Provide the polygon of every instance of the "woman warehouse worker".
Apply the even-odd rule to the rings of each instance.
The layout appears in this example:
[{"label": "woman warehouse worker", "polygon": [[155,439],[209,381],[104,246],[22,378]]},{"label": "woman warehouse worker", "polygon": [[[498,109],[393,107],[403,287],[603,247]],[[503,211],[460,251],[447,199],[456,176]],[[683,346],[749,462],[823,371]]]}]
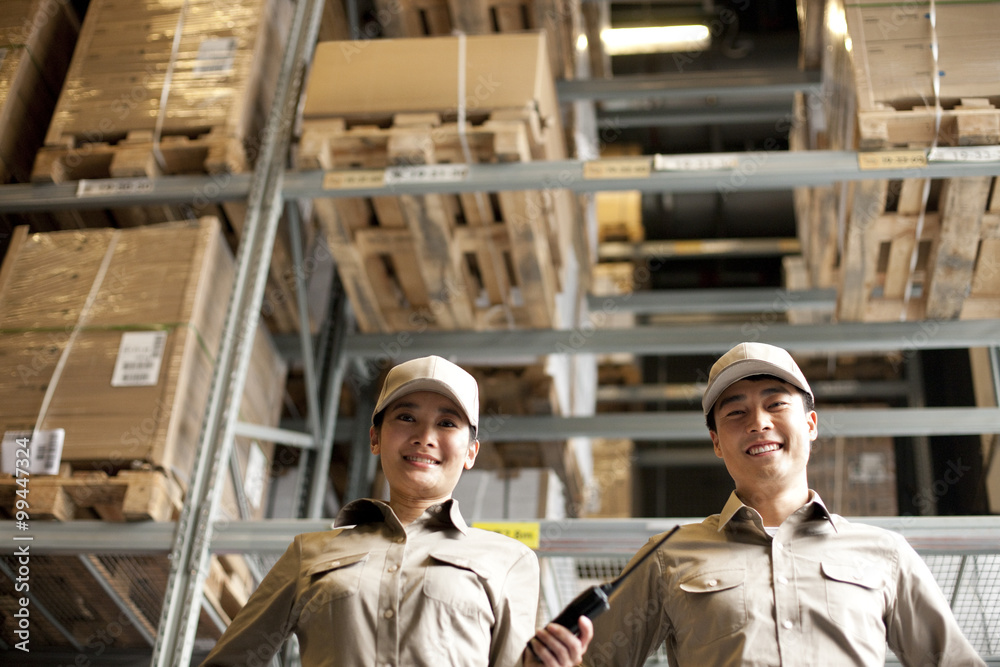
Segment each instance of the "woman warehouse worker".
[{"label": "woman warehouse worker", "polygon": [[467,526],[452,495],[463,470],[472,468],[479,450],[477,434],[479,411],[478,384],[469,373],[441,357],[429,356],[401,363],[389,371],[373,413],[370,440],[372,454],[378,456],[389,488],[389,502],[361,498],[342,507],[332,530],[298,535],[247,602],[202,665],[266,665],[291,633],[296,633],[303,667],[497,667],[524,666],[569,667],[580,663],[593,632],[590,620],[581,616],[579,637],[557,623],[535,630],[539,585],[538,559],[528,547],[504,535]]}]

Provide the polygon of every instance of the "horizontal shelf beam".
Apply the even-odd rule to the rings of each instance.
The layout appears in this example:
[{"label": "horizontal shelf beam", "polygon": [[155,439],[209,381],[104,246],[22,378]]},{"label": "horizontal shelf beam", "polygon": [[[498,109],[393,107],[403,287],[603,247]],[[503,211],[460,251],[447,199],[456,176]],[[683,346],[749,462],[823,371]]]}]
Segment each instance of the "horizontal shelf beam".
[{"label": "horizontal shelf beam", "polygon": [[[460,180],[395,182],[388,185],[330,189],[324,186],[324,171],[286,172],[282,193],[286,199],[387,196],[415,194],[567,189],[577,192],[636,190],[661,193],[759,191],[785,190],[800,186],[828,185],[840,181],[913,178],[942,178],[1000,175],[1000,162],[932,162],[923,167],[861,170],[856,151],[758,151],[746,153],[711,153],[711,158],[728,160],[732,168],[653,171],[643,176],[590,178],[584,176],[584,162],[577,160],[469,165],[465,177]],[[102,179],[102,192],[80,196],[78,182],[55,184],[9,184],[0,186],[0,214],[137,205],[207,203],[244,199],[248,196],[252,173],[197,176],[166,176],[153,179]],[[624,158],[606,159],[619,165]],[[628,161],[643,161],[642,156]]]},{"label": "horizontal shelf beam", "polygon": [[[74,521],[70,522],[33,522],[30,532],[36,537],[31,547],[32,554],[64,554],[97,553],[120,554],[169,554],[175,527],[173,522],[120,523],[97,521]],[[539,525],[540,544],[537,551],[540,556],[629,556],[645,543],[648,538],[677,524],[700,521],[700,518],[622,518],[618,519],[592,519],[526,520]],[[959,516],[905,517],[859,517],[851,520],[883,527],[903,534],[917,550],[926,553],[1000,553],[1000,516]],[[213,530],[211,548],[214,552],[271,554],[281,554],[298,534],[332,529],[332,519],[273,519],[239,522],[219,522]],[[0,521],[0,529],[14,533],[13,521]]]},{"label": "horizontal shelf beam", "polygon": [[[771,323],[767,318],[749,318],[742,324],[683,326],[641,326],[628,329],[598,329],[589,325],[570,330],[529,330],[478,332],[443,332],[379,334],[356,334],[346,339],[344,352],[347,357],[398,361],[430,354],[445,354],[456,362],[490,359],[521,359],[527,356],[562,353],[623,353],[657,355],[721,354],[741,341],[760,341],[783,347],[793,352],[828,354],[839,352],[870,353],[897,351],[909,354],[922,349],[958,349],[1000,346],[1000,320],[961,320],[870,323],[798,324]],[[294,346],[285,342],[280,347],[294,357]],[[592,315],[592,321],[599,324],[597,315]]]},{"label": "horizontal shelf beam", "polygon": [[587,299],[590,312],[599,312],[603,309],[620,313],[651,314],[688,314],[709,313],[714,314],[737,313],[782,313],[798,310],[810,310],[832,312],[836,307],[837,288],[800,290],[788,290],[781,288],[738,288],[731,289],[650,290],[605,296],[589,295]]},{"label": "horizontal shelf beam", "polygon": [[619,76],[603,79],[556,80],[556,89],[560,102],[668,98],[672,100],[689,98],[752,97],[790,97],[796,92],[808,89],[817,89],[821,79],[819,71],[804,71],[796,69],[786,69],[748,70],[721,70],[671,74],[626,76]]}]

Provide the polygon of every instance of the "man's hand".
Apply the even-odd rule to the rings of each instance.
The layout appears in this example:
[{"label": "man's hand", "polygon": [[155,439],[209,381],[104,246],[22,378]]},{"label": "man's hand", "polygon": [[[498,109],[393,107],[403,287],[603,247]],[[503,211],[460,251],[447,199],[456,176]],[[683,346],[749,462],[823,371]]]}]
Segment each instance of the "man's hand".
[{"label": "man's hand", "polygon": [[547,667],[574,667],[581,664],[584,654],[593,636],[593,626],[591,620],[582,615],[579,619],[580,636],[578,637],[563,626],[555,623],[550,623],[545,627],[538,630],[533,638],[529,642],[524,661],[525,667],[533,667],[537,665],[543,665]]}]

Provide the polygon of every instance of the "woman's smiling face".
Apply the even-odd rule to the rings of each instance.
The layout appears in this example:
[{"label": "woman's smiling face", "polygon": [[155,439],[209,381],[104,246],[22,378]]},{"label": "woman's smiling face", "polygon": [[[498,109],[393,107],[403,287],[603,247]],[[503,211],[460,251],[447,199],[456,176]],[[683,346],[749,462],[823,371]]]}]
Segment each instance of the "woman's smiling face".
[{"label": "woman's smiling face", "polygon": [[448,397],[431,391],[417,391],[398,398],[385,409],[381,427],[371,427],[370,435],[372,452],[380,456],[382,469],[390,488],[390,500],[440,501],[450,497],[463,470],[473,466],[479,447],[478,441],[471,438],[470,423],[458,405]]}]

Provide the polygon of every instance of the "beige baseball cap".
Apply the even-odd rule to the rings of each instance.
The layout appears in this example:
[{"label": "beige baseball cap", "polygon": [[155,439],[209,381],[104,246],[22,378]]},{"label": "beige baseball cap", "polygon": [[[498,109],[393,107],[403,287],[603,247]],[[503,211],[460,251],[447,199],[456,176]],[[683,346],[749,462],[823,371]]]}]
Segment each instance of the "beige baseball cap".
[{"label": "beige baseball cap", "polygon": [[756,375],[771,375],[783,380],[814,396],[804,375],[790,354],[782,348],[762,343],[744,342],[735,346],[714,363],[710,371],[708,383],[701,402],[705,416],[710,413],[718,397],[732,384],[742,379]]},{"label": "beige baseball cap", "polygon": [[373,413],[373,417],[398,398],[419,391],[430,391],[444,395],[456,403],[464,413],[473,428],[478,429],[479,405],[479,397],[478,384],[473,376],[455,364],[441,357],[432,355],[407,361],[392,368],[387,375]]}]

